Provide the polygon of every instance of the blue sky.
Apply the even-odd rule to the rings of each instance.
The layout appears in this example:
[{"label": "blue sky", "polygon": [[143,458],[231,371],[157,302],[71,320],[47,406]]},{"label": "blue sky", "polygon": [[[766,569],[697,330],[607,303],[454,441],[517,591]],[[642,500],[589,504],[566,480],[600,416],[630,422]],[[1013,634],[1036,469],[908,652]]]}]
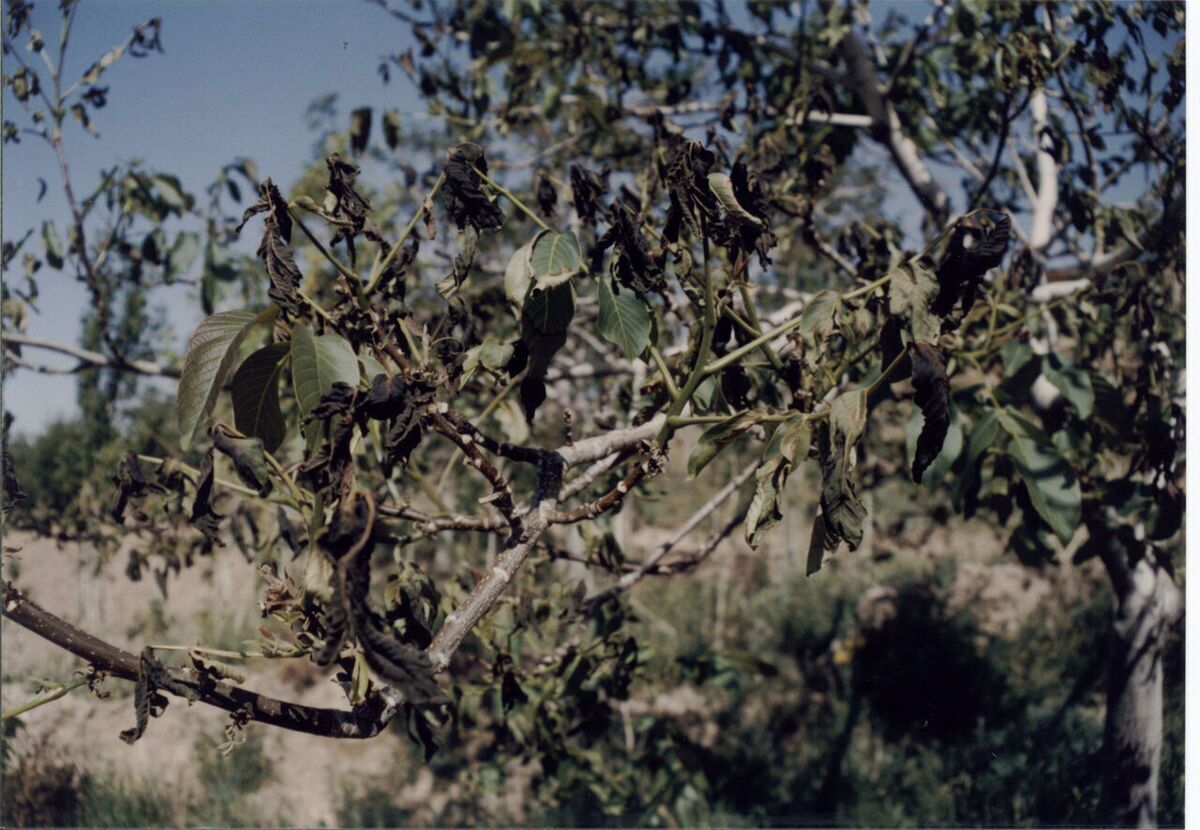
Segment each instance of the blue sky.
[{"label": "blue sky", "polygon": [[[380,56],[405,50],[412,42],[406,26],[367,3],[282,0],[176,0],[172,3],[109,0],[80,4],[67,57],[66,78],[77,78],[98,58],[127,37],[137,23],[161,16],[163,53],[136,60],[126,56],[105,73],[102,83],[110,88],[107,106],[94,115],[100,137],[94,138],[72,125],[64,138],[77,194],[95,187],[101,168],[139,158],[150,168],[175,173],[192,193],[201,194],[223,165],[242,155],[255,159],[261,172],[289,185],[311,158],[314,136],[306,126],[305,111],[311,100],[334,91],[344,95],[340,115],[359,104],[400,110],[402,117],[426,119],[425,110],[409,80],[398,71],[385,86],[376,71]],[[62,232],[67,213],[51,149],[41,141],[28,136],[3,148],[3,233],[6,240],[53,218]],[[46,422],[75,414],[75,377],[16,372],[5,381],[3,406],[17,417],[13,427],[18,434],[39,433]],[[77,343],[87,295],[73,277],[41,270],[39,314],[31,314],[26,334],[63,343]],[[192,289],[180,286],[158,293],[180,345],[202,316]],[[60,19],[55,1],[38,0],[31,23],[45,34],[47,43],[56,45]],[[24,124],[18,103],[6,91],[4,105],[8,117]],[[37,350],[37,360],[68,367],[75,361]],[[45,198],[38,204],[39,176],[49,184]]]},{"label": "blue sky", "polygon": [[[187,189],[199,197],[223,165],[243,156],[255,159],[260,172],[287,188],[312,158],[314,138],[304,113],[314,98],[338,92],[340,127],[352,106],[372,106],[378,115],[383,109],[398,109],[403,123],[431,121],[405,74],[394,70],[386,86],[376,71],[381,57],[415,45],[407,27],[373,4],[351,0],[178,0],[168,3],[133,0],[83,0],[77,15],[64,77],[73,80],[147,18],[161,16],[164,53],[140,59],[124,58],[106,72],[101,84],[109,86],[108,106],[94,115],[99,138],[71,125],[65,141],[77,193],[91,191],[101,169],[138,158],[150,169],[178,174]],[[3,234],[9,239],[52,218],[62,231],[67,213],[50,148],[30,136],[3,148]],[[37,434],[50,420],[74,416],[76,379],[70,375],[40,375],[20,369],[5,381],[3,406],[14,414],[17,434]],[[76,343],[88,295],[72,276],[41,271],[39,313],[30,316],[27,335],[63,343]],[[156,292],[179,350],[202,316],[193,288],[178,286]],[[890,173],[885,211],[898,219],[915,244],[922,213],[896,175]],[[31,22],[55,45],[60,20],[55,0],[37,0]],[[874,3],[871,14],[878,23],[892,10],[919,21],[929,10],[923,1]],[[959,171],[933,164],[933,173],[961,207]],[[1142,187],[1134,175],[1113,196],[1130,202]],[[5,91],[5,116],[26,123],[15,99]],[[68,367],[75,361],[32,349],[38,361]],[[868,142],[863,152],[873,161],[886,161],[886,151]],[[38,203],[39,176],[47,181],[47,196]],[[746,14],[734,3],[735,20]]]}]

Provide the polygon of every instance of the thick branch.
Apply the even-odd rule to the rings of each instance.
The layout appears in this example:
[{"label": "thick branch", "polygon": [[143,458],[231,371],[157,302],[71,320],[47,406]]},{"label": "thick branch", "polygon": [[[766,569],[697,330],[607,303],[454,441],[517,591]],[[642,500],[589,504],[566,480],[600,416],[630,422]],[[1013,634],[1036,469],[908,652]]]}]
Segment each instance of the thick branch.
[{"label": "thick branch", "polygon": [[[374,697],[375,707],[364,706],[352,711],[313,707],[275,699],[222,681],[203,678],[194,670],[170,669],[173,680],[193,690],[200,702],[274,726],[324,737],[362,739],[378,735],[396,711],[395,701],[385,700],[380,696]],[[138,681],[138,657],[79,629],[38,606],[10,585],[5,584],[3,596],[3,614],[22,627],[90,663],[98,670],[124,680]]]},{"label": "thick branch", "polygon": [[[858,35],[851,29],[841,41],[838,48],[847,67],[846,84],[862,103],[870,119],[872,136],[889,150],[902,175],[929,215],[935,225],[945,225],[949,217],[949,201],[947,195],[936,182],[915,144],[904,131],[899,116],[880,83],[875,67]],[[822,3],[823,10],[828,14],[833,4],[831,0]]]}]

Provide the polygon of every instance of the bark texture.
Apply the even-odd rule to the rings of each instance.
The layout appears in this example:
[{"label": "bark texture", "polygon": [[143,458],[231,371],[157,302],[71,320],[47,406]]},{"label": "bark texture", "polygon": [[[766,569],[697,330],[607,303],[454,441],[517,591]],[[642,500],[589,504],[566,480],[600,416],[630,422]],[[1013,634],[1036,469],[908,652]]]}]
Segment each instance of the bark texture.
[{"label": "bark texture", "polygon": [[[1113,622],[1104,740],[1105,778],[1102,789],[1102,814],[1115,826],[1157,827],[1158,786],[1163,737],[1163,656],[1170,629],[1183,618],[1183,594],[1163,565],[1147,554],[1130,563],[1130,552],[1117,537],[1109,535],[1100,538],[1101,554],[1117,595],[1117,606]],[[1094,540],[1104,531],[1092,530]]]}]

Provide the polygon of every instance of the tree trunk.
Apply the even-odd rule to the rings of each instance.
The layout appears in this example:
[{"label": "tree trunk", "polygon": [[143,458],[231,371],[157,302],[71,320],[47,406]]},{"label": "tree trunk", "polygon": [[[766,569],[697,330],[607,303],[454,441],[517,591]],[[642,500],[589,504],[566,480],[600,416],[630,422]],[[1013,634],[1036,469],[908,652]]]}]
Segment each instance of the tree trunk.
[{"label": "tree trunk", "polygon": [[1101,555],[1114,586],[1118,603],[1113,622],[1103,753],[1105,774],[1102,786],[1102,814],[1107,822],[1120,826],[1155,827],[1160,763],[1163,738],[1163,653],[1169,631],[1181,618],[1183,610],[1182,593],[1164,567],[1148,553],[1131,566],[1125,546],[1110,531],[1101,543]]}]

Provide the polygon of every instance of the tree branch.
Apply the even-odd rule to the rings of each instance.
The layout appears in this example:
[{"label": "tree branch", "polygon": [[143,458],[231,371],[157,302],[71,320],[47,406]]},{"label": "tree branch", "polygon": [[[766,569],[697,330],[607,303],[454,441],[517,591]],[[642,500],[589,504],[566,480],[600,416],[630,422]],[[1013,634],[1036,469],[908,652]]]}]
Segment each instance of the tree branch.
[{"label": "tree branch", "polygon": [[[169,669],[172,679],[192,690],[200,702],[274,726],[324,737],[355,739],[371,738],[380,733],[394,715],[399,702],[388,688],[359,708],[351,711],[307,706],[273,698],[209,677],[203,677],[195,670]],[[3,615],[22,627],[88,662],[98,670],[124,680],[137,682],[139,673],[139,657],[83,631],[38,606],[7,582],[3,592]]]},{"label": "tree branch", "polygon": [[33,348],[39,348],[68,355],[80,361],[80,365],[68,371],[76,372],[89,367],[100,367],[146,375],[176,378],[180,377],[180,370],[174,367],[164,366],[154,362],[136,359],[127,360],[86,349],[28,337],[18,333],[4,332],[3,339],[6,343]]},{"label": "tree branch", "polygon": [[[874,65],[858,35],[851,29],[837,46],[847,67],[846,85],[861,101],[869,116],[871,134],[881,144],[888,148],[902,175],[929,215],[933,223],[939,227],[947,223],[950,210],[948,197],[934,179],[915,144],[904,131],[897,112],[881,85]],[[824,0],[821,5],[827,16],[834,5],[832,0]]]}]

